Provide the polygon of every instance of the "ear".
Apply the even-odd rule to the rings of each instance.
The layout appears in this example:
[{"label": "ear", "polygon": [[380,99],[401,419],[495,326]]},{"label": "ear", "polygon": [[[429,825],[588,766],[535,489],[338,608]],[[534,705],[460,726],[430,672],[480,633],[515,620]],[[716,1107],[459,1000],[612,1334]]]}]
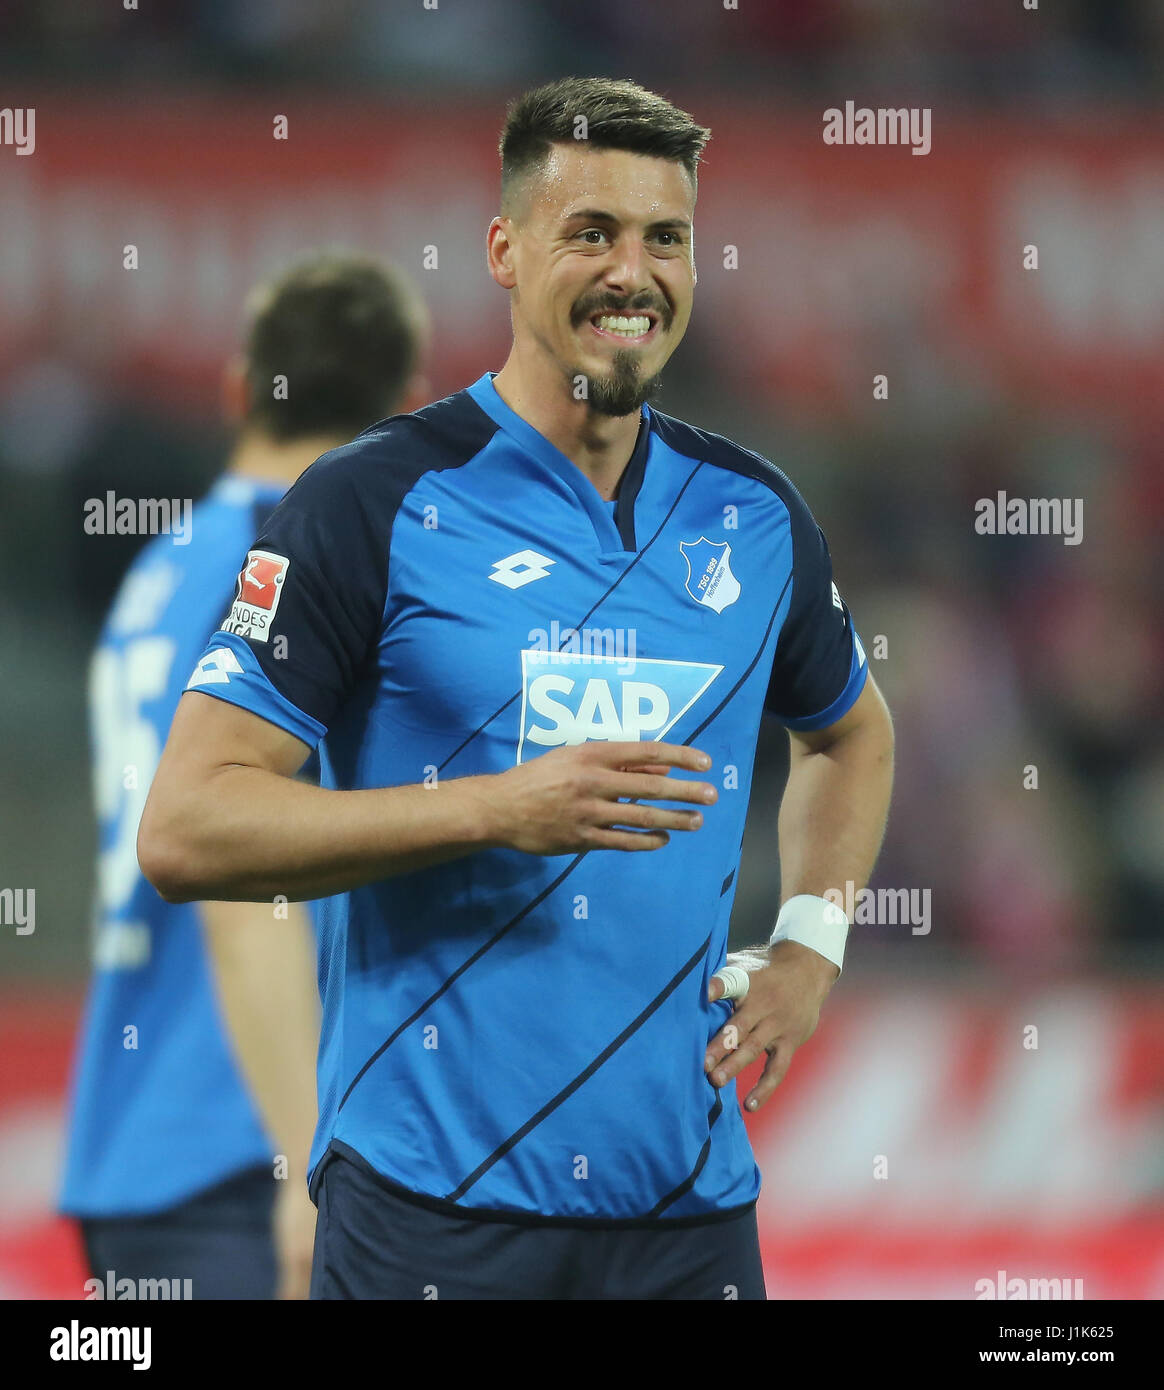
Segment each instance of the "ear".
[{"label": "ear", "polygon": [[516,276],[514,262],[514,224],[509,217],[497,216],[491,221],[486,238],[487,264],[492,277],[501,287],[510,290],[516,287]]},{"label": "ear", "polygon": [[221,386],[221,401],[224,418],[231,427],[238,427],[246,417],[250,404],[250,393],[246,378],[246,361],[240,354],[235,354],[230,357],[223,371]]}]

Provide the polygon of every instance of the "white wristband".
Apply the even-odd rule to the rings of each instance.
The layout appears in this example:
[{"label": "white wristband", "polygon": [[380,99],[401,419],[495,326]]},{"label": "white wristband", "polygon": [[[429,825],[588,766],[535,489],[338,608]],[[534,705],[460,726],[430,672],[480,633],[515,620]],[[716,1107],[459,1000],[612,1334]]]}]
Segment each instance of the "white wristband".
[{"label": "white wristband", "polygon": [[849,925],[847,917],[841,908],[826,899],[812,895],[802,894],[789,899],[781,909],[769,945],[773,945],[782,940],[792,940],[808,947],[832,962],[841,970]]}]

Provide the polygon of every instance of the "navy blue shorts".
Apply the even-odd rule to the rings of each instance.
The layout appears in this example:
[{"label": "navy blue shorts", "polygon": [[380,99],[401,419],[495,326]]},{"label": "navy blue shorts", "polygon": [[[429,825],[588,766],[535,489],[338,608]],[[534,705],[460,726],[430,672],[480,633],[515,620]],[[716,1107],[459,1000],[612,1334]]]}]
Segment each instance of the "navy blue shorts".
[{"label": "navy blue shorts", "polygon": [[311,1288],[312,1299],[637,1300],[641,1299],[758,1300],[766,1299],[754,1206],[730,1217],[688,1225],[660,1220],[647,1224],[563,1225],[456,1216],[400,1195],[401,1190],[373,1171],[358,1155],[338,1153],[334,1145],[324,1158],[317,1189],[318,1216]]},{"label": "navy blue shorts", "polygon": [[[116,1279],[190,1280],[190,1296],[195,1299],[273,1300],[277,1286],[277,1263],[272,1230],[273,1207],[277,1184],[269,1166],[246,1171],[176,1206],[147,1216],[81,1219],[81,1234],[91,1275],[105,1286],[108,1272]],[[176,1285],[185,1297],[185,1284]]]}]

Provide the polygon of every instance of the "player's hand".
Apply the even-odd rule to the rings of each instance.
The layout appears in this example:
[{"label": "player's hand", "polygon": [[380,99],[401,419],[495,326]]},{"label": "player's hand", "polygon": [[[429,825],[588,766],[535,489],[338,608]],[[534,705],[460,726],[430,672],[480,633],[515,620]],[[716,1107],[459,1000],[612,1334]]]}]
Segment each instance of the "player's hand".
[{"label": "player's hand", "polygon": [[277,1298],[283,1300],[307,1300],[309,1294],[317,1211],[308,1194],[305,1179],[300,1175],[279,1180],[274,1212],[274,1235],[278,1273]]},{"label": "player's hand", "polygon": [[[769,1098],[787,1073],[794,1051],[814,1033],[825,997],[840,972],[833,963],[798,942],[782,941],[771,949],[768,966],[749,972],[749,990],[728,1021],[708,1046],[704,1065],[713,1086],[724,1086],[764,1053],[769,1054],[760,1079],[744,1101],[749,1112],[758,1110]],[[722,996],[722,982],[713,976],[709,986],[709,997],[713,1002]]]},{"label": "player's hand", "polygon": [[498,822],[497,840],[501,845],[534,854],[553,855],[603,849],[634,851],[659,849],[668,843],[670,831],[694,831],[703,823],[700,811],[666,809],[641,802],[666,801],[708,806],[718,799],[713,785],[668,775],[673,770],[707,772],[712,760],[706,753],[682,745],[597,741],[553,750],[491,778],[490,803]]}]

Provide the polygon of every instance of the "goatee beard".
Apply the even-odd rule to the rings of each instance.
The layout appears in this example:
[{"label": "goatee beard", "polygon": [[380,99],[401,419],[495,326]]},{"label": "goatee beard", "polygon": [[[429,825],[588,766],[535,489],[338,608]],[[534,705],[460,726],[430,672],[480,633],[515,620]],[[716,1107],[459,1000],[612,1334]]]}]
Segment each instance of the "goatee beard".
[{"label": "goatee beard", "polygon": [[586,400],[590,408],[598,414],[611,417],[622,417],[638,412],[645,402],[652,401],[659,395],[662,385],[662,373],[644,379],[640,372],[638,355],[630,351],[618,350],[613,357],[610,372],[604,375],[587,376],[579,372],[572,373],[572,380],[585,379],[587,388]]}]

